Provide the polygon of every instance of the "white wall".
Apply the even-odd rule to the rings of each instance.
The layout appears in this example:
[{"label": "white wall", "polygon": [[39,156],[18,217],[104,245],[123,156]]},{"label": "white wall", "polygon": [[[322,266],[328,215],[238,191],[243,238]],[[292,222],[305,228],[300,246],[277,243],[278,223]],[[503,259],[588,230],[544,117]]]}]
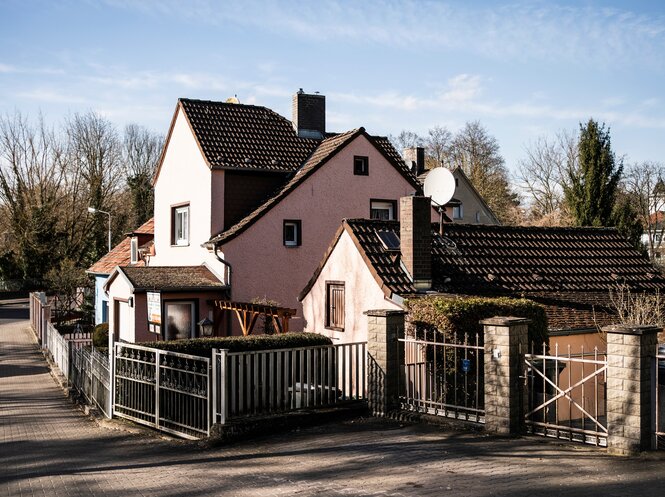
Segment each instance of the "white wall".
[{"label": "white wall", "polygon": [[[304,331],[316,333],[331,337],[335,343],[349,343],[367,340],[367,317],[362,312],[375,309],[390,309],[401,310],[401,307],[386,298],[361,256],[348,232],[344,231],[313,286],[303,301],[303,315],[306,322]],[[325,329],[326,299],[326,281],[345,281],[345,316],[344,331]]]},{"label": "white wall", "polygon": [[95,275],[94,280],[95,278],[95,326],[103,322],[103,314],[102,310],[104,302],[108,302],[108,298],[103,288],[104,285],[108,279],[108,275]]},{"label": "white wall", "polygon": [[[109,342],[110,344],[115,333],[116,321],[114,300],[126,302],[133,294],[130,286],[126,279],[121,275],[117,275],[112,282],[108,290],[109,308]],[[127,307],[127,315],[122,315],[123,325],[127,322],[127,329],[121,328],[121,339],[130,342],[135,342],[135,335],[134,331],[135,321],[135,307]]]},{"label": "white wall", "polygon": [[[220,277],[224,275],[224,266],[206,249],[200,246],[211,237],[211,226],[212,198],[212,172],[205,161],[183,112],[178,108],[173,128],[155,187],[155,224],[154,228],[155,254],[150,261],[150,266],[184,266],[199,265],[206,261]],[[171,206],[182,203],[189,203],[189,246],[171,246]],[[216,202],[215,216],[223,219],[223,203]],[[223,171],[215,171],[214,174],[220,177],[216,184],[223,184]]]}]

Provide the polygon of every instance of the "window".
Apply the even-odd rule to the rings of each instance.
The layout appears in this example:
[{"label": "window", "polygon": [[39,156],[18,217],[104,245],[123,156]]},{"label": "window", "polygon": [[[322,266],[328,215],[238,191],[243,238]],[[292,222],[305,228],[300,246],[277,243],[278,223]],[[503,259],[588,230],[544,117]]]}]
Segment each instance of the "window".
[{"label": "window", "polygon": [[368,169],[369,161],[367,156],[354,156],[354,175],[369,175]]},{"label": "window", "polygon": [[370,200],[370,219],[387,220],[396,220],[396,201],[390,200]]},{"label": "window", "polygon": [[164,303],[165,327],[166,334],[164,339],[168,340],[187,339],[195,337],[195,318],[196,306],[194,301],[172,301]]},{"label": "window", "polygon": [[459,206],[454,206],[453,209],[453,219],[462,219],[463,217],[463,207],[461,203]]},{"label": "window", "polygon": [[135,236],[130,239],[130,263],[135,265],[138,261],[138,240]]},{"label": "window", "polygon": [[326,328],[340,331],[344,331],[345,297],[345,289],[344,282],[333,281],[329,282],[326,282],[326,307],[325,326]]},{"label": "window", "polygon": [[178,245],[180,246],[189,245],[189,205],[184,205],[182,206],[172,207],[172,245]]},{"label": "window", "polygon": [[475,215],[475,219],[476,223],[480,223],[481,219],[481,213],[480,211],[476,211]]},{"label": "window", "polygon": [[283,227],[283,242],[284,246],[291,247],[296,247],[302,245],[301,230],[301,220],[284,220]]}]

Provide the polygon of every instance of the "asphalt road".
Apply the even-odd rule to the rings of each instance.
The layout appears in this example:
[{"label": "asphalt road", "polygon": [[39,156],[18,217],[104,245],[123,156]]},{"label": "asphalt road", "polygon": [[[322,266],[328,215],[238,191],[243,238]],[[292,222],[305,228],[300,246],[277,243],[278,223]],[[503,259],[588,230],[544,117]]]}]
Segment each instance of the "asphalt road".
[{"label": "asphalt road", "polygon": [[29,319],[29,302],[27,298],[23,299],[0,300],[0,323],[9,323]]}]

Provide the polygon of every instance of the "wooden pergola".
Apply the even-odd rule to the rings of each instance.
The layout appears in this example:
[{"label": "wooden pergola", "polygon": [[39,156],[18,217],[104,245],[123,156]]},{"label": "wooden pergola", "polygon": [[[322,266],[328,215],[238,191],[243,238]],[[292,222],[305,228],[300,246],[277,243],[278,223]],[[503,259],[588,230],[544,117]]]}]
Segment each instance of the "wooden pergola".
[{"label": "wooden pergola", "polygon": [[278,333],[286,333],[289,329],[289,321],[296,313],[296,309],[268,305],[220,300],[215,300],[214,305],[222,310],[227,310],[235,312],[244,336],[250,335],[254,327],[259,316],[263,315],[268,319],[269,317]]}]

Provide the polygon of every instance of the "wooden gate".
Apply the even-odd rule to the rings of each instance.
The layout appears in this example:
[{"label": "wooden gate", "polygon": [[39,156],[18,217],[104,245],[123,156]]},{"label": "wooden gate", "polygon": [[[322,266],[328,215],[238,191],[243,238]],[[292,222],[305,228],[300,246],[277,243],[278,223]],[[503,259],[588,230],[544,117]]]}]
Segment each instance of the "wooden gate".
[{"label": "wooden gate", "polygon": [[577,353],[572,353],[569,346],[566,354],[561,355],[556,346],[553,355],[548,354],[545,344],[541,354],[526,354],[524,359],[526,386],[525,413],[525,422],[530,433],[571,441],[602,446],[607,445],[606,390],[607,359],[605,352],[581,350]]}]

